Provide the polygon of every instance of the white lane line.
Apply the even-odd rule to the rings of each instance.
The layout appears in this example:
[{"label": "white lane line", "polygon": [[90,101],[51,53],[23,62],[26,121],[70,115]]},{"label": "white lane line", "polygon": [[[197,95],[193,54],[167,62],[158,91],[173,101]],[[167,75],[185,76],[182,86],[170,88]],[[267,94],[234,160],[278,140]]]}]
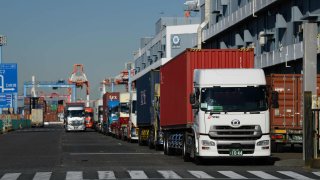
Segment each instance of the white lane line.
[{"label": "white lane line", "polygon": [[4,174],[0,180],[17,180],[21,174],[22,173],[8,173]]},{"label": "white lane line", "polygon": [[133,179],[149,179],[148,176],[143,172],[145,171],[133,171],[129,170],[128,172],[132,180]]},{"label": "white lane line", "polygon": [[243,176],[232,171],[217,171],[222,174],[223,174],[223,175],[228,177],[232,179],[247,179],[247,178]]},{"label": "white lane line", "polygon": [[99,180],[112,179],[116,179],[115,175],[113,171],[98,171],[98,174]]},{"label": "white lane line", "polygon": [[181,177],[173,171],[162,171],[158,170],[159,173],[166,179],[182,179],[182,177]]},{"label": "white lane line", "polygon": [[264,179],[279,179],[279,178],[269,174],[262,171],[247,171],[252,174],[253,174],[258,177]]},{"label": "white lane line", "polygon": [[81,171],[68,171],[66,176],[66,180],[82,180],[83,178],[83,172]]},{"label": "white lane line", "polygon": [[52,174],[52,172],[37,172],[34,177],[33,180],[50,180],[50,178]]},{"label": "white lane line", "polygon": [[202,171],[188,171],[188,172],[197,178],[202,179],[213,179],[215,178],[206,173]]},{"label": "white lane line", "polygon": [[292,171],[276,171],[278,172],[285,175],[295,179],[304,180],[311,180],[312,178],[307,177],[300,174],[296,173]]},{"label": "white lane line", "polygon": [[314,172],[312,173],[318,176],[320,176],[320,172]]}]

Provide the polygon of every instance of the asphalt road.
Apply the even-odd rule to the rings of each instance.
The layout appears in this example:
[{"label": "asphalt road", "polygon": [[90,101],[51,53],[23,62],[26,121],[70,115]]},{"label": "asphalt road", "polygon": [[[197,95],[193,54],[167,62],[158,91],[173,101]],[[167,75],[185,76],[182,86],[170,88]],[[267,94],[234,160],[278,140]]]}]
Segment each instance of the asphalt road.
[{"label": "asphalt road", "polygon": [[184,162],[180,156],[165,156],[162,151],[151,150],[145,146],[139,146],[135,143],[129,143],[107,136],[98,133],[94,131],[84,132],[71,132],[67,133],[58,125],[41,128],[33,128],[16,131],[0,135],[0,180],[27,180],[66,179],[70,180],[75,179],[182,179],[198,179],[196,178],[220,179],[320,179],[320,170],[303,168],[302,155],[300,152],[281,153],[273,154],[272,159],[275,163],[267,166],[264,162],[251,160],[210,160],[206,161],[201,165],[197,165],[192,162]]}]

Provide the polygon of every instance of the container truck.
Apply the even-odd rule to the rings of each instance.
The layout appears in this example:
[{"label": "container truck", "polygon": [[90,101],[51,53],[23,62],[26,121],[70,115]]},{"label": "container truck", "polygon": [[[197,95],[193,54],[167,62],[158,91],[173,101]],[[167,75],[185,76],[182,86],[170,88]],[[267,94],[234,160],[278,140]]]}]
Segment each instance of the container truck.
[{"label": "container truck", "polygon": [[127,127],[128,131],[127,136],[128,138],[126,139],[130,142],[136,141],[138,140],[138,136],[137,119],[137,115],[136,117],[137,112],[136,108],[137,104],[137,100],[136,91],[132,91],[130,94],[130,98],[129,105],[130,109],[129,110],[129,121]]},{"label": "container truck", "polygon": [[103,108],[102,99],[97,99],[99,100],[94,101],[93,105],[94,113],[94,129],[97,131],[101,132],[101,127],[102,127],[101,125],[103,121]]},{"label": "container truck", "polygon": [[151,148],[155,147],[157,149],[163,146],[163,140],[159,122],[159,118],[157,118],[155,109],[158,102],[157,98],[158,96],[156,92],[156,87],[159,87],[160,79],[160,74],[159,70],[152,70],[147,73],[138,79],[136,80],[137,102],[137,123],[139,130],[138,137],[138,141],[139,145],[147,144]]},{"label": "container truck", "polygon": [[103,114],[103,125],[102,132],[106,134],[115,136],[117,131],[117,127],[119,119],[119,112],[120,96],[119,92],[106,92],[103,96],[103,109],[104,113]]},{"label": "container truck", "polygon": [[215,49],[199,50],[187,49],[160,68],[161,78],[160,91],[161,97],[160,110],[160,123],[164,136],[164,153],[168,155],[181,151],[184,161],[194,160],[197,162],[204,158],[221,157],[270,157],[270,151],[269,112],[267,104],[267,93],[265,76],[263,70],[259,69],[249,69],[254,67],[253,63],[254,58],[252,49],[248,51]]},{"label": "container truck", "polygon": [[64,109],[65,117],[64,115],[65,121],[65,128],[66,132],[73,131],[84,131],[86,130],[85,117],[85,104],[81,102],[76,102],[74,103],[66,103],[65,110]]},{"label": "container truck", "polygon": [[127,140],[128,138],[127,133],[128,135],[128,128],[127,130],[129,119],[129,109],[130,93],[128,92],[121,92],[120,95],[119,115],[118,128],[118,133],[117,137],[124,140]]},{"label": "container truck", "polygon": [[[283,146],[290,145],[293,150],[294,145],[298,144],[302,145],[303,141],[303,120],[304,122],[302,105],[303,99],[303,78],[301,74],[272,74],[267,76],[266,75],[267,83],[269,88],[270,108],[270,115],[271,133],[272,147],[274,151],[279,152],[283,151]],[[320,78],[318,75],[317,80],[317,95],[320,96]]]},{"label": "container truck", "polygon": [[93,114],[93,108],[91,107],[85,107],[85,124],[86,128],[93,128],[94,123]]}]

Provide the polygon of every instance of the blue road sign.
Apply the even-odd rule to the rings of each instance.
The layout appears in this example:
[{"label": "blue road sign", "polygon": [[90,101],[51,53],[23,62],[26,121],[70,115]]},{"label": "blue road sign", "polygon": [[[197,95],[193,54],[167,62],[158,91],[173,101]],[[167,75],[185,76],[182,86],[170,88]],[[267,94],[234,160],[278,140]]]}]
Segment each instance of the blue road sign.
[{"label": "blue road sign", "polygon": [[8,108],[12,107],[12,94],[7,94],[1,93],[0,96],[0,108]]},{"label": "blue road sign", "polygon": [[1,64],[0,65],[0,93],[17,93],[18,89],[18,83],[17,68],[17,64],[15,63],[3,63]]}]

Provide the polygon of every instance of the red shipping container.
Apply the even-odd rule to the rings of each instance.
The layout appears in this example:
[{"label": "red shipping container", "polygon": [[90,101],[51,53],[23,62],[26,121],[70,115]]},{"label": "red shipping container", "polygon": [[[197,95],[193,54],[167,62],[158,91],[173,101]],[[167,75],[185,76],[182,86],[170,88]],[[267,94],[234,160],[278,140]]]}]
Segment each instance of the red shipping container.
[{"label": "red shipping container", "polygon": [[[266,77],[267,83],[269,87],[269,98],[273,90],[278,92],[278,101],[279,107],[277,108],[270,107],[270,124],[272,130],[277,129],[298,129],[302,130],[303,126],[303,112],[302,108],[303,94],[303,78],[301,74],[272,74]],[[317,78],[317,95],[320,96],[320,75]]]},{"label": "red shipping container", "polygon": [[173,127],[182,126],[184,127],[189,124],[193,123],[192,110],[191,105],[189,102],[189,97],[193,90],[193,73],[194,69],[231,68],[254,68],[254,54],[252,49],[246,51],[242,51],[234,49],[186,49],[186,50],[161,67],[160,70],[160,85],[160,97],[161,101],[160,106],[160,118],[161,116],[160,125],[163,127]]}]

